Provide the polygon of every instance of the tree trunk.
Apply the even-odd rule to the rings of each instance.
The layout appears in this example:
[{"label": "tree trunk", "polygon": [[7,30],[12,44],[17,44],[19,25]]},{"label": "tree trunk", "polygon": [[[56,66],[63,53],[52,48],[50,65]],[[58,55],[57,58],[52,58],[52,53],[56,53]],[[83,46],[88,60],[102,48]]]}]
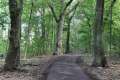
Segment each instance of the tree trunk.
[{"label": "tree trunk", "polygon": [[115,4],[116,0],[112,0],[111,2],[110,9],[109,14],[110,12],[110,18],[109,22],[110,20],[110,24],[109,28],[110,32],[109,31],[110,35],[110,52],[111,54],[112,44],[112,18],[113,8]]},{"label": "tree trunk", "polygon": [[[65,54],[71,53],[70,52],[70,30],[72,18],[74,17],[75,13],[76,10],[79,4],[79,2],[76,4],[75,5],[72,9],[72,11],[73,12],[69,13],[67,24],[68,24],[67,34],[66,45]],[[71,13],[72,13],[72,14],[71,15]]]},{"label": "tree trunk", "polygon": [[46,8],[42,7],[42,13],[41,14],[42,18],[41,16],[42,22],[41,21],[42,28],[42,38],[45,38],[45,9]]},{"label": "tree trunk", "polygon": [[65,6],[62,6],[65,4],[64,0],[60,0],[61,4],[61,9],[60,13],[59,18],[57,17],[53,7],[52,5],[49,5],[50,8],[54,17],[57,24],[57,31],[56,35],[57,33],[56,38],[56,43],[55,50],[53,54],[54,55],[61,55],[62,53],[62,35],[64,24],[64,18],[66,10],[73,1],[74,0],[69,0]]},{"label": "tree trunk", "polygon": [[55,53],[54,51],[53,55],[61,55],[62,53],[62,36],[64,23],[64,17],[62,16],[60,21],[58,22],[57,23],[57,29],[56,42]]},{"label": "tree trunk", "polygon": [[93,46],[94,58],[92,66],[97,66],[106,67],[107,65],[107,61],[105,56],[102,40],[102,38],[103,28],[104,30],[103,25],[103,21],[104,7],[104,0],[97,0],[96,7],[96,13],[95,24],[93,30]]},{"label": "tree trunk", "polygon": [[41,17],[42,21],[41,23],[42,29],[42,45],[41,43],[42,47],[42,53],[45,54],[46,54],[45,47],[46,44],[45,43],[46,38],[45,25],[45,9],[46,8],[42,7],[42,12],[41,16],[43,17]]},{"label": "tree trunk", "polygon": [[21,35],[20,37],[21,31],[21,18],[22,10],[23,0],[18,0],[20,1],[16,0],[9,0],[9,10],[10,12],[11,26],[10,32],[9,35],[10,33],[9,38],[9,47],[6,59],[5,58],[5,62],[4,69],[7,70],[11,70],[9,71],[16,69],[17,69],[18,65],[19,67],[20,61],[20,39]]},{"label": "tree trunk", "polygon": [[70,51],[70,26],[71,20],[69,20],[68,23],[67,35],[66,44],[65,54],[68,54]]},{"label": "tree trunk", "polygon": [[33,0],[31,0],[31,7],[29,16],[28,27],[25,28],[25,33],[26,31],[25,36],[25,41],[26,39],[25,46],[25,50],[24,59],[26,59],[27,53],[29,53],[28,49],[29,49],[31,45],[30,36],[31,38],[30,32],[31,34],[32,25],[32,21],[31,23],[33,11],[34,4]]},{"label": "tree trunk", "polygon": [[[59,16],[59,18],[57,22],[57,29],[56,42],[55,53],[54,51],[53,55],[61,55],[62,53],[62,37],[64,24],[64,16],[65,10],[63,13],[64,7],[64,6],[61,6],[61,12]],[[64,5],[64,0],[60,0],[61,4],[62,5]]]}]

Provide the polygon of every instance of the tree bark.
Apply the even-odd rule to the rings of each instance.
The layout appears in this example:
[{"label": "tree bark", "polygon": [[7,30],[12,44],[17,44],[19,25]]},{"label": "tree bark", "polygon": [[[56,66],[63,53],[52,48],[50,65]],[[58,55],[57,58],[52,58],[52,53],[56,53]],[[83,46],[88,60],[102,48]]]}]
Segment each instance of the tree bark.
[{"label": "tree bark", "polygon": [[46,43],[45,45],[46,36],[46,32],[45,25],[46,27],[45,22],[45,9],[46,8],[42,7],[42,12],[41,16],[43,17],[41,17],[42,21],[41,23],[42,29],[42,38],[41,36],[42,40],[42,45],[41,43],[42,47],[42,53],[46,54],[45,47]]},{"label": "tree bark", "polygon": [[110,14],[110,21],[109,19],[110,23],[110,28],[109,26],[110,33],[109,31],[110,35],[110,52],[111,54],[112,44],[112,18],[113,8],[115,4],[116,0],[112,0],[111,3],[109,12]]},{"label": "tree bark", "polygon": [[[54,50],[53,55],[61,55],[62,53],[62,35],[64,24],[64,18],[66,10],[73,1],[74,0],[69,0],[65,6],[61,6],[61,9],[59,17],[57,17],[54,9],[52,6],[53,5],[49,5],[50,8],[54,17],[57,24],[57,30],[56,35],[57,33],[56,37],[56,41],[55,52]],[[61,5],[64,5],[64,0],[61,0]]]},{"label": "tree bark", "polygon": [[7,70],[11,70],[9,71],[17,69],[18,65],[19,67],[20,61],[20,44],[21,30],[21,19],[22,11],[23,5],[22,7],[23,3],[23,0],[18,0],[20,1],[16,0],[9,0],[9,7],[10,15],[11,23],[11,27],[9,35],[9,47],[6,59],[5,58],[5,62],[4,69]]},{"label": "tree bark", "polygon": [[[65,11],[62,10],[64,10],[64,6],[61,6],[61,9],[59,17],[56,23],[57,23],[57,30],[56,35],[57,33],[56,38],[56,45],[55,50],[53,54],[54,55],[61,55],[62,53],[62,35],[64,24],[64,15]],[[61,5],[64,5],[64,0],[60,0]]]},{"label": "tree bark", "polygon": [[67,34],[66,45],[65,54],[71,53],[70,52],[70,31],[71,27],[70,29],[71,25],[71,22],[75,14],[75,12],[79,4],[79,2],[76,4],[75,4],[73,8],[72,8],[68,14],[69,15],[68,18],[67,25],[68,23]]},{"label": "tree bark", "polygon": [[32,24],[31,22],[32,18],[33,10],[34,4],[33,0],[31,0],[31,7],[29,16],[28,27],[25,28],[25,33],[26,31],[25,36],[25,41],[26,39],[25,46],[25,51],[24,58],[25,60],[28,52],[29,54],[29,51],[28,50],[31,45],[30,36],[31,38],[30,32],[31,34]]},{"label": "tree bark", "polygon": [[97,0],[96,5],[96,13],[95,24],[93,30],[93,48],[94,58],[92,66],[96,66],[97,68],[97,66],[106,67],[107,66],[107,62],[104,51],[102,39],[102,34],[104,29],[103,26],[103,21],[104,7],[104,0]]},{"label": "tree bark", "polygon": [[70,51],[70,28],[71,24],[70,26],[71,20],[68,20],[68,25],[67,34],[66,45],[65,54],[68,54]]},{"label": "tree bark", "polygon": [[62,53],[62,36],[64,24],[64,16],[65,15],[61,16],[61,20],[57,22],[57,31],[56,35],[57,33],[56,38],[56,45],[55,50],[53,54],[54,55],[61,55]]}]

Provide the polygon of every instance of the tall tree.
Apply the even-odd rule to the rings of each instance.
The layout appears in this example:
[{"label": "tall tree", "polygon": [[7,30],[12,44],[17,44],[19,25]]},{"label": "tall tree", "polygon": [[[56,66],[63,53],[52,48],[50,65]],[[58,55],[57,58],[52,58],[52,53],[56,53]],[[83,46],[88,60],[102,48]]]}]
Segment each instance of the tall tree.
[{"label": "tall tree", "polygon": [[45,27],[45,9],[43,5],[42,7],[41,15],[42,17],[41,18],[42,22],[41,20],[42,32],[42,40],[43,46],[42,44],[43,53],[47,53],[45,51],[45,40],[46,36]]},{"label": "tall tree", "polygon": [[76,3],[72,9],[67,15],[68,15],[67,18],[67,23],[68,27],[67,25],[67,30],[66,43],[65,54],[71,53],[70,52],[70,36],[71,24],[72,18],[74,17],[75,13],[76,10],[79,4],[79,3],[80,2]]},{"label": "tall tree", "polygon": [[[74,1],[73,0],[69,0],[66,4],[65,6],[62,6],[59,17],[57,17],[54,9],[52,5],[50,4],[49,6],[51,10],[57,24],[57,28],[56,39],[56,45],[55,50],[53,54],[56,55],[60,55],[62,52],[62,34],[64,25],[64,21],[65,13],[70,4]],[[61,0],[61,5],[64,5],[64,0]]]},{"label": "tall tree", "polygon": [[30,32],[31,34],[32,24],[32,18],[34,5],[34,1],[32,0],[31,1],[31,7],[29,16],[28,27],[26,27],[26,34],[25,32],[26,36],[25,34],[26,40],[25,47],[26,45],[25,49],[25,53],[24,58],[26,58],[28,50],[30,46],[30,39],[31,35]]},{"label": "tall tree", "polygon": [[96,3],[96,13],[95,22],[93,30],[93,46],[94,58],[92,66],[97,66],[106,67],[107,66],[107,62],[104,51],[103,43],[102,39],[103,41],[102,37],[104,36],[102,36],[103,30],[104,29],[103,26],[103,21],[104,7],[104,0],[97,0]]},{"label": "tall tree", "polygon": [[5,60],[5,64],[4,69],[7,70],[11,70],[9,71],[16,69],[17,69],[18,65],[19,67],[20,61],[20,44],[21,30],[21,18],[23,6],[23,0],[9,0],[9,8],[11,23],[11,27],[9,35],[9,48],[6,59]]},{"label": "tall tree", "polygon": [[109,14],[110,12],[110,51],[111,53],[112,45],[112,16],[113,8],[115,4],[116,0],[112,0],[111,2],[110,9]]}]

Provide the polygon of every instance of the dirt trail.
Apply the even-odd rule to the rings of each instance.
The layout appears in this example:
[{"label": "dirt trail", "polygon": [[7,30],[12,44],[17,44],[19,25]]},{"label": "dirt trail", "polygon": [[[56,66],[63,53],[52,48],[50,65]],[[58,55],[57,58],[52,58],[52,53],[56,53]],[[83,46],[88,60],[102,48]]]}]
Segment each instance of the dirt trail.
[{"label": "dirt trail", "polygon": [[[66,56],[60,56],[54,57],[50,60],[49,60],[47,65],[45,67],[42,72],[43,75],[41,79],[40,77],[42,76],[38,76],[37,80],[92,80],[80,67],[81,66],[77,64],[79,63],[80,64],[84,63],[83,62],[80,56],[64,55]],[[39,75],[39,71],[38,74],[36,75]]]}]

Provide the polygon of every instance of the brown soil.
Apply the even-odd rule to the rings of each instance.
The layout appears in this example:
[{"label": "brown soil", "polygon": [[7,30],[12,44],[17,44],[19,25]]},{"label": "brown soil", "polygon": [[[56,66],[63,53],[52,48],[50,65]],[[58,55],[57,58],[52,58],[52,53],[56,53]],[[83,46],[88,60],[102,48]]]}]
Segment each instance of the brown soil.
[{"label": "brown soil", "polygon": [[[48,56],[50,57],[46,56],[48,57],[36,58],[28,60],[29,62],[26,61],[25,65],[21,67],[22,70],[26,70],[24,71],[20,72],[22,71],[8,72],[0,72],[0,80],[35,80],[36,75],[36,71],[34,70],[37,70],[39,67],[39,71],[42,71],[45,63],[46,65],[47,63],[47,61],[52,57]],[[104,68],[98,67],[97,68],[88,66],[82,66],[84,70],[85,68],[87,72],[91,74],[92,74],[92,76],[99,78],[101,80],[120,80],[120,63],[119,63],[120,61],[118,60],[110,59],[109,62],[109,66],[108,68]],[[39,76],[41,75],[40,73]]]}]

